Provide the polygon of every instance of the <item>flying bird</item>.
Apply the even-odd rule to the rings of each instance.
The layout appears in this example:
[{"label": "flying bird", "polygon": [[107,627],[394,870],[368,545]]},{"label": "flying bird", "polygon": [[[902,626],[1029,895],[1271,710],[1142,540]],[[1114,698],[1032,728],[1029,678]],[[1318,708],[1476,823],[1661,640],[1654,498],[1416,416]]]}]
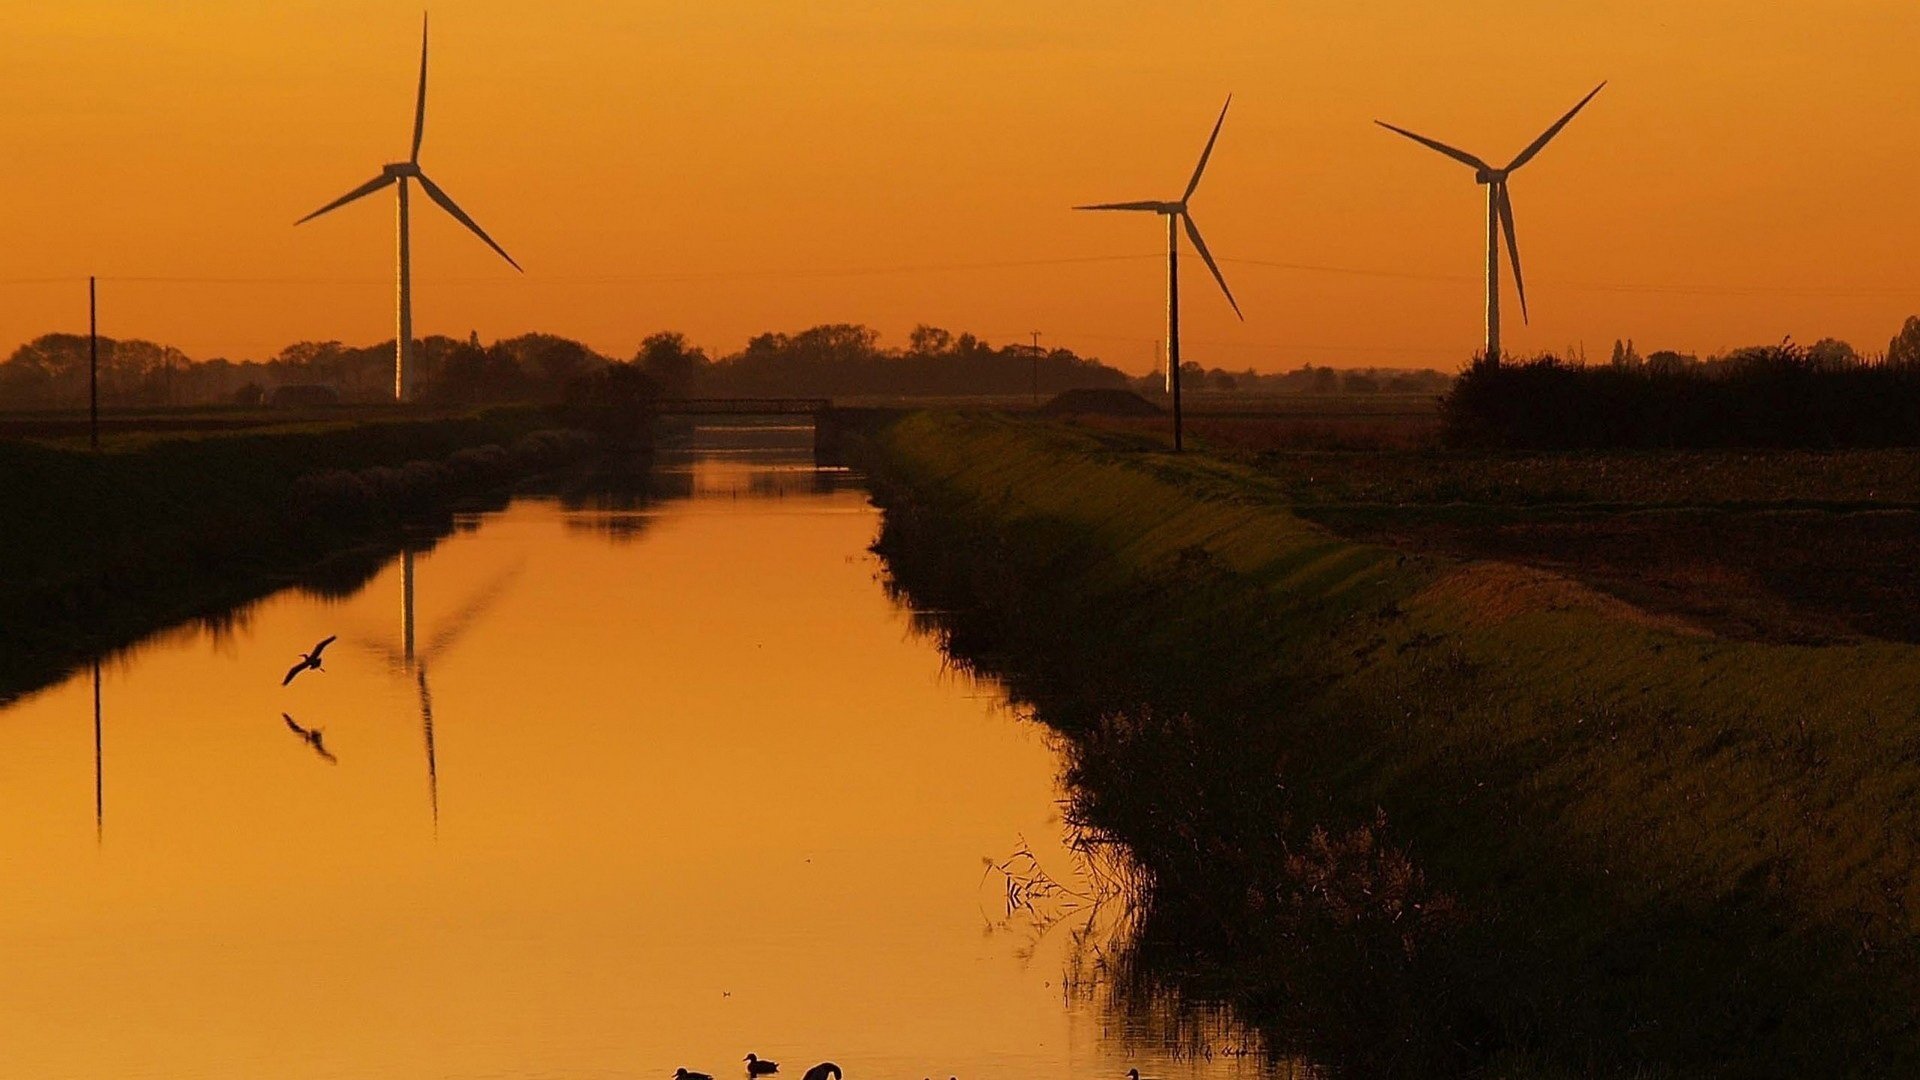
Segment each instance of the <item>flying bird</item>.
[{"label": "flying bird", "polygon": [[826,1080],[830,1077],[834,1080],[841,1080],[842,1074],[840,1067],[831,1062],[823,1062],[809,1069],[802,1080]]},{"label": "flying bird", "polygon": [[673,1075],[673,1080],[714,1080],[710,1074],[691,1071],[683,1067],[679,1067]]},{"label": "flying bird", "polygon": [[309,744],[316,753],[331,764],[337,764],[337,758],[324,746],[322,730],[316,728],[310,729],[302,727],[288,714],[283,712],[283,719],[290,730]]},{"label": "flying bird", "polygon": [[330,635],[316,644],[310,652],[302,654],[300,661],[291,667],[283,680],[283,687],[290,684],[298,675],[307,670],[322,671],[322,654],[329,645],[336,640],[337,635]]},{"label": "flying bird", "polygon": [[748,1076],[755,1077],[770,1075],[778,1072],[779,1066],[777,1062],[760,1059],[753,1053],[749,1053],[744,1059]]}]

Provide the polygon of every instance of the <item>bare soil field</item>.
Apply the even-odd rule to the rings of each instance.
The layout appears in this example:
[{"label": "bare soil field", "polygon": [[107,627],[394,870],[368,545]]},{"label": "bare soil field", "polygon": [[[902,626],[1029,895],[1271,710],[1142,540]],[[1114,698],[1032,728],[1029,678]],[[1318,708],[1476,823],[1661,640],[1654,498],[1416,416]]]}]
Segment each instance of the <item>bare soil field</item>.
[{"label": "bare soil field", "polygon": [[[1341,397],[1271,415],[1190,413],[1186,426],[1197,448],[1258,467],[1302,514],[1347,537],[1463,559],[1494,559],[1561,573],[1645,609],[1721,637],[1812,643],[1864,637],[1920,642],[1920,449],[1814,451],[1762,450],[1511,453],[1448,451],[1437,448],[1438,419],[1430,404]],[[1086,419],[1084,425],[1157,443],[1169,437],[1166,419]]]}]

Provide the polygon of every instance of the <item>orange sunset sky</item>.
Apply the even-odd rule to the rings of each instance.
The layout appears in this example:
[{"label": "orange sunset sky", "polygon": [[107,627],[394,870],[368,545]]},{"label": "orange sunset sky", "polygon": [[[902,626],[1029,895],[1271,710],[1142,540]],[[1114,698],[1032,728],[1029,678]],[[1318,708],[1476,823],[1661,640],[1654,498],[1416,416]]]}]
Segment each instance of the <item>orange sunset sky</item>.
[{"label": "orange sunset sky", "polygon": [[[1920,121],[1920,5],[1907,0],[1602,0],[1598,2],[1378,0],[1204,3],[788,0],[619,3],[602,0],[447,0],[435,4],[424,168],[528,269],[523,278],[423,200],[415,200],[415,331],[495,338],[539,328],[624,357],[647,332],[676,328],[718,353],[763,330],[858,320],[898,342],[917,321],[1023,341],[1028,329],[1137,372],[1150,366],[1164,319],[1163,228],[1149,216],[1072,214],[1074,202],[1176,197],[1226,92],[1236,99],[1193,211],[1248,316],[1239,324],[1193,261],[1183,270],[1186,356],[1211,366],[1458,365],[1481,341],[1484,200],[1469,171],[1371,125],[1381,117],[1502,163],[1602,78],[1610,86],[1512,185],[1534,320],[1525,328],[1507,292],[1509,350],[1583,348],[1603,360],[1615,338],[1703,353],[1741,344],[1836,335],[1875,352],[1919,305]],[[85,329],[85,275],[102,275],[102,333],[170,341],[196,356],[263,357],[300,338],[377,342],[393,335],[393,207],[387,192],[295,230],[292,221],[406,155],[421,8],[416,2],[17,0],[0,13],[0,351],[50,329]]]}]

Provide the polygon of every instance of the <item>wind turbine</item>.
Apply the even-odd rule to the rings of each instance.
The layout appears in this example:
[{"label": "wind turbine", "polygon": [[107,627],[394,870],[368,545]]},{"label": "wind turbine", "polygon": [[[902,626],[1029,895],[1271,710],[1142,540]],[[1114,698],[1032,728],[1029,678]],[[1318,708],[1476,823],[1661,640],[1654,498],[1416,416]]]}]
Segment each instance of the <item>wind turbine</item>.
[{"label": "wind turbine", "polygon": [[1497,364],[1501,355],[1500,334],[1498,246],[1503,229],[1523,315],[1523,322],[1527,321],[1527,308],[1508,183],[1509,175],[1530,161],[1607,84],[1603,81],[1505,166],[1497,169],[1474,155],[1377,119],[1376,124],[1437,151],[1476,170],[1476,183],[1488,187],[1486,277],[1486,335],[1485,356],[1490,363]]},{"label": "wind turbine", "polygon": [[1173,401],[1174,427],[1174,450],[1182,450],[1182,427],[1179,332],[1178,280],[1179,237],[1182,227],[1222,290],[1237,317],[1244,318],[1189,212],[1188,203],[1198,186],[1231,102],[1229,94],[1183,194],[1177,201],[1141,201],[1075,206],[1074,210],[1120,211],[1139,211],[1157,213],[1167,218],[1168,242],[1168,343],[1166,384]]},{"label": "wind turbine", "polygon": [[395,400],[409,402],[413,395],[413,357],[409,209],[409,181],[417,181],[428,197],[477,236],[517,270],[522,267],[420,169],[419,159],[423,135],[427,80],[427,18],[423,15],[421,63],[410,157],[405,161],[385,165],[378,176],[297,221],[296,226],[391,185],[397,185],[398,278],[397,323],[395,367]]}]

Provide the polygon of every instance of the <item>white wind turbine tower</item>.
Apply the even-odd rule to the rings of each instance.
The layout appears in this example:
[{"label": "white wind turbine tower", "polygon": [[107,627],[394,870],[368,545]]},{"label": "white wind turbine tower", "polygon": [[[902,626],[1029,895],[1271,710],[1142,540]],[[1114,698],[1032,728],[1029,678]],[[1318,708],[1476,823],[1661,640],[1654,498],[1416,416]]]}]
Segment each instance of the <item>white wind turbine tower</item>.
[{"label": "white wind turbine tower", "polygon": [[1168,321],[1167,388],[1172,397],[1174,422],[1174,450],[1182,450],[1182,417],[1181,404],[1178,281],[1179,235],[1182,227],[1222,290],[1237,317],[1244,318],[1189,212],[1188,203],[1198,186],[1231,102],[1229,95],[1182,196],[1176,201],[1142,201],[1075,206],[1076,210],[1140,211],[1157,213],[1167,218],[1168,240]]},{"label": "white wind turbine tower", "polygon": [[1500,235],[1503,230],[1523,315],[1523,322],[1527,321],[1527,308],[1508,183],[1510,174],[1527,163],[1606,85],[1604,81],[1522,151],[1505,168],[1496,168],[1474,155],[1377,119],[1379,125],[1437,151],[1476,170],[1476,183],[1488,187],[1486,273],[1486,332],[1485,355],[1489,362],[1497,364],[1501,355],[1500,332],[1498,251]]},{"label": "white wind turbine tower", "polygon": [[476,235],[518,271],[523,268],[421,170],[419,159],[423,135],[427,80],[427,19],[423,14],[421,63],[410,157],[407,161],[387,164],[378,176],[299,220],[296,226],[386,187],[397,184],[398,287],[395,371],[395,400],[409,402],[413,395],[413,353],[409,210],[409,180],[416,181],[429,198]]}]

